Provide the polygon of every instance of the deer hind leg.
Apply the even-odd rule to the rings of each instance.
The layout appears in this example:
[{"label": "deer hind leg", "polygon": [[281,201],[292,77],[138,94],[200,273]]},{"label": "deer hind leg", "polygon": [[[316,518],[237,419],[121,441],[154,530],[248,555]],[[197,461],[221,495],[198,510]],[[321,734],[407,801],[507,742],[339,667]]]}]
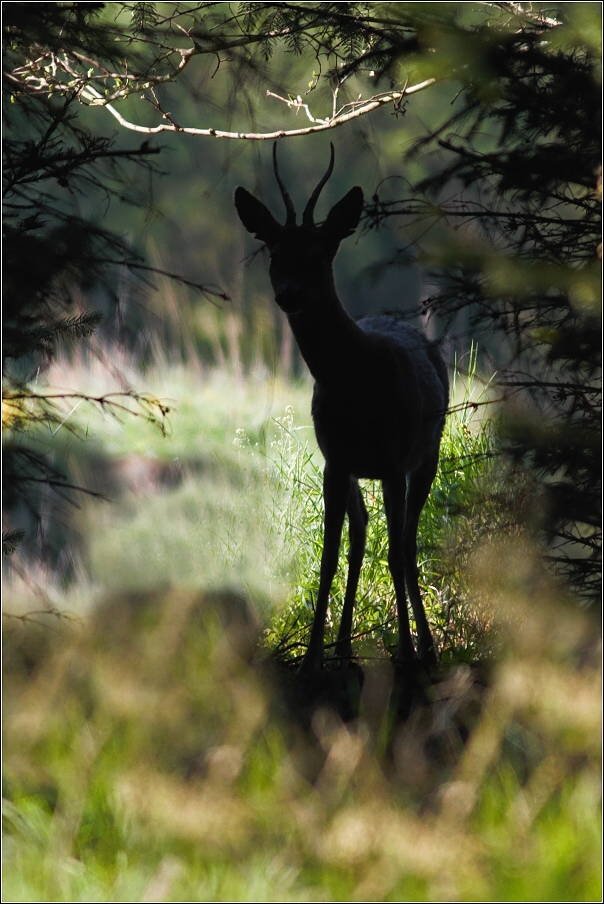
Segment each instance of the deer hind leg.
[{"label": "deer hind leg", "polygon": [[389,547],[388,562],[392,576],[396,595],[398,619],[399,636],[396,660],[402,664],[410,664],[416,657],[411,634],[410,625],[405,593],[405,566],[403,548],[405,517],[406,484],[405,475],[402,474],[393,479],[383,481],[384,502],[388,526]]},{"label": "deer hind leg", "polygon": [[349,534],[350,540],[348,577],[340,627],[336,647],[336,656],[342,660],[350,659],[352,655],[351,641],[353,612],[355,600],[365,549],[368,516],[361,491],[357,480],[353,478],[350,482],[348,502]]},{"label": "deer hind leg", "polygon": [[420,515],[429,494],[437,470],[438,458],[428,460],[418,471],[410,475],[408,487],[403,547],[405,566],[406,585],[414,615],[417,629],[419,658],[426,666],[433,667],[437,665],[437,652],[422,603],[418,580],[417,553],[417,532]]},{"label": "deer hind leg", "polygon": [[325,508],[324,541],[321,563],[319,588],[310,639],[306,654],[300,668],[301,673],[317,672],[321,667],[323,660],[324,629],[331,586],[337,568],[343,523],[349,495],[350,475],[326,463],[324,474],[324,496]]}]

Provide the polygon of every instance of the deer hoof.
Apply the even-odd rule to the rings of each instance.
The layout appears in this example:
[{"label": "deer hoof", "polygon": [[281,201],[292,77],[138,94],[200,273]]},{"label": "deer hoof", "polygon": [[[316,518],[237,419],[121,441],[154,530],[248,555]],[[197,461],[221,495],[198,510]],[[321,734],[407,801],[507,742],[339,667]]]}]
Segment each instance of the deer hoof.
[{"label": "deer hoof", "polygon": [[434,646],[432,646],[420,652],[419,660],[426,670],[433,670],[437,668],[439,663],[438,655]]}]

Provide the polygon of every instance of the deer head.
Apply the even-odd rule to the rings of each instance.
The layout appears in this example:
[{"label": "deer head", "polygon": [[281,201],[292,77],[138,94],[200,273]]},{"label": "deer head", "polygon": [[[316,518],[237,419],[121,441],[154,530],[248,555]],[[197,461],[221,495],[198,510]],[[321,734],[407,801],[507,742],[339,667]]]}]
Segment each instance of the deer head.
[{"label": "deer head", "polygon": [[298,314],[319,302],[328,294],[336,294],[333,283],[332,264],[342,239],[352,234],[358,226],[363,207],[363,194],[360,186],[353,187],[330,211],[325,221],[318,227],[314,222],[314,210],[321,191],[333,171],[335,153],[331,143],[331,157],[328,169],[314,190],[304,210],[301,225],[297,226],[294,205],[280,177],[277,162],[277,142],[273,147],[273,160],[275,176],[286,208],[286,222],[282,225],[274,218],[267,207],[242,187],[236,188],[234,205],[245,228],[266,244],[270,253],[270,276],[277,303],[286,314]]}]

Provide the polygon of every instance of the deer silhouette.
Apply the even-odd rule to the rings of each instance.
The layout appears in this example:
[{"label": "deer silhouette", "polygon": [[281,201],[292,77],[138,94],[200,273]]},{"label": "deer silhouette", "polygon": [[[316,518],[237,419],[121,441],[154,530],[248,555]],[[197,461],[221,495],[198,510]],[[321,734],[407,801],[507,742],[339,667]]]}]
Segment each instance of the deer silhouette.
[{"label": "deer silhouette", "polygon": [[[270,277],[278,306],[285,312],[301,353],[315,379],[312,413],[317,440],[325,459],[324,480],[325,522],[319,587],[309,644],[300,669],[308,673],[319,671],[323,663],[325,622],[331,586],[336,571],[345,513],[349,519],[349,569],[341,622],[335,649],[336,659],[350,661],[354,602],[364,554],[368,516],[358,479],[378,479],[382,482],[389,541],[388,562],[396,594],[398,619],[398,645],[395,661],[409,667],[417,657],[429,668],[437,663],[436,649],[421,600],[418,579],[416,538],[419,518],[435,476],[449,393],[448,374],[436,344],[394,314],[367,316],[355,322],[341,305],[334,282],[333,262],[341,240],[353,234],[359,223],[364,204],[362,188],[355,186],[330,210],[322,225],[314,224],[314,211],[319,195],[334,169],[334,145],[328,169],[310,196],[298,227],[294,205],[278,171],[276,141],[273,147],[273,170],[286,208],[286,222],[282,226],[262,203],[241,186],[235,190],[235,207],[245,228],[266,244],[270,253]],[[417,629],[417,654],[414,648],[405,593],[407,589]]]}]

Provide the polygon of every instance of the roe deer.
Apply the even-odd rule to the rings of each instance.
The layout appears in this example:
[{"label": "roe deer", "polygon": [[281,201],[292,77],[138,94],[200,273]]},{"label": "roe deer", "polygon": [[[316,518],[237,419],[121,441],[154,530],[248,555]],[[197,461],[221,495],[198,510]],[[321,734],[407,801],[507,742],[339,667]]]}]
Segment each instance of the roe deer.
[{"label": "roe deer", "polygon": [[313,214],[317,200],[335,165],[333,144],[329,167],[310,197],[298,227],[293,203],[279,175],[275,143],[273,149],[274,173],[286,207],[286,222],[282,226],[261,202],[240,186],[235,191],[235,207],[245,228],[266,244],[270,253],[270,276],[277,304],[285,313],[303,356],[315,380],[312,413],[317,440],[325,459],[324,482],[325,523],[318,596],[309,644],[301,668],[304,673],[319,671],[323,661],[324,629],[331,585],[337,567],[344,517],[348,511],[350,542],[348,581],[335,651],[339,660],[350,660],[353,606],[364,554],[368,516],[358,482],[361,477],[382,481],[389,540],[388,562],[395,589],[398,614],[398,663],[409,666],[416,657],[405,596],[406,584],[415,619],[419,660],[430,667],[437,663],[436,651],[419,592],[416,539],[419,518],[436,473],[440,442],[449,396],[448,374],[436,345],[395,315],[367,316],[355,322],[345,311],[336,293],[332,265],[341,240],[355,232],[363,209],[363,189],[355,186],[333,207],[320,227],[314,224]]}]

